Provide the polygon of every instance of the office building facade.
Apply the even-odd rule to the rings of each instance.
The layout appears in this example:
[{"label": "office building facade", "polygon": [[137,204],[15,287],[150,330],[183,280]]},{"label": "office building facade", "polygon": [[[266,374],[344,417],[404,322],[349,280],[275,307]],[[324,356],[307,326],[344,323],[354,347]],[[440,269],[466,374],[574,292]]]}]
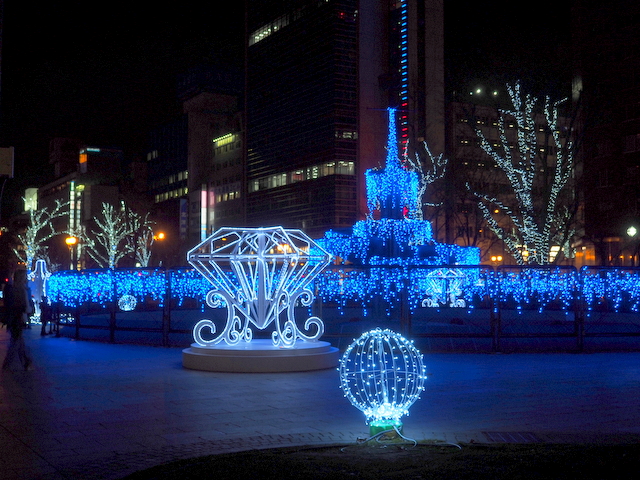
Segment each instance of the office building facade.
[{"label": "office building facade", "polygon": [[279,224],[292,228],[300,228],[313,236],[321,236],[326,230],[349,227],[367,213],[363,172],[384,162],[387,131],[387,106],[399,108],[399,138],[413,146],[424,139],[437,150],[444,148],[444,109],[442,43],[442,2],[329,0],[248,1],[246,28],[247,45],[245,114],[246,122],[246,220],[249,225],[259,226]]},{"label": "office building facade", "polygon": [[574,99],[579,100],[582,110],[583,145],[581,151],[584,168],[585,238],[596,246],[596,263],[606,265],[640,265],[640,189],[640,34],[640,5],[635,2],[579,0],[572,4],[572,25],[574,69]]}]

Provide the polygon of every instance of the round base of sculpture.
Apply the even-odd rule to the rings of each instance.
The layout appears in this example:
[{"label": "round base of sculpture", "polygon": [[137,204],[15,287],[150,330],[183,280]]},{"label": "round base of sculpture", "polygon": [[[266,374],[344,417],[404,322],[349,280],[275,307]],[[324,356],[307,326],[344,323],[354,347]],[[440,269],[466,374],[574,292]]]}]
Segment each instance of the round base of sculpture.
[{"label": "round base of sculpture", "polygon": [[232,372],[255,373],[307,371],[334,368],[338,365],[339,353],[338,349],[323,341],[310,342],[298,341],[293,348],[274,347],[270,339],[255,339],[248,343],[242,342],[236,345],[228,345],[224,343],[212,346],[201,346],[195,343],[182,352],[183,367],[190,369],[217,372]]},{"label": "round base of sculpture", "polygon": [[387,420],[377,420],[371,422],[369,426],[370,428],[370,437],[373,437],[382,433],[385,432],[384,436],[387,440],[391,439],[395,439],[402,435],[403,431],[403,424],[401,421]]}]

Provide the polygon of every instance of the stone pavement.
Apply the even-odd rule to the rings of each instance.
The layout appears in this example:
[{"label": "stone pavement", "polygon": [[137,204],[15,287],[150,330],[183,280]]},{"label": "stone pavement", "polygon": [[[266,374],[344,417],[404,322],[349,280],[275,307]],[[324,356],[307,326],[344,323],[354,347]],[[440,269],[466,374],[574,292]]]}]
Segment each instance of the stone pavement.
[{"label": "stone pavement", "polygon": [[[278,374],[231,374],[191,371],[181,367],[181,349],[75,341],[66,338],[40,337],[38,328],[25,332],[34,361],[33,371],[23,371],[16,364],[13,370],[0,372],[0,479],[119,479],[129,473],[173,460],[211,454],[269,447],[324,444],[349,444],[369,435],[363,414],[351,406],[340,390],[337,370]],[[403,419],[405,435],[414,439],[450,442],[640,442],[640,353],[554,354],[424,354],[429,376],[426,392],[411,409],[411,414]],[[3,328],[0,332],[0,355],[4,359],[9,337]]]}]

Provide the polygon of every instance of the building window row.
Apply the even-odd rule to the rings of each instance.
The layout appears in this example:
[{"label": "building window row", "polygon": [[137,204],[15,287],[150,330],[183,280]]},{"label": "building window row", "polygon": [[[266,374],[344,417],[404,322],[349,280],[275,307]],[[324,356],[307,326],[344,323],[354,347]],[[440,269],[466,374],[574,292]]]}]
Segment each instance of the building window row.
[{"label": "building window row", "polygon": [[342,139],[351,139],[356,140],[358,137],[358,133],[355,131],[336,131],[335,134],[335,138]]},{"label": "building window row", "polygon": [[152,181],[150,184],[151,189],[155,189],[163,187],[187,180],[188,176],[188,170],[184,170],[175,174],[156,180]]},{"label": "building window row", "polygon": [[216,193],[216,201],[217,203],[221,203],[227,201],[238,199],[240,198],[240,191],[238,190],[233,190],[235,191],[231,191],[222,193]]},{"label": "building window row", "polygon": [[[478,138],[462,137],[458,137],[457,141],[460,146],[472,146],[480,149],[480,141]],[[538,153],[542,155],[546,154],[548,155],[555,156],[558,151],[558,147],[551,145],[538,145]],[[494,149],[498,149],[502,148],[503,144],[497,141],[490,141],[491,145]],[[512,143],[509,143],[509,150],[516,150],[516,145]]]},{"label": "building window row", "polygon": [[221,163],[216,163],[215,165],[215,169],[218,170],[228,168],[226,167],[231,167],[235,165],[239,165],[242,163],[242,159],[243,158],[239,157],[238,158],[225,161]]},{"label": "building window row", "polygon": [[626,153],[630,153],[640,151],[640,134],[635,134],[633,135],[628,135],[624,137],[624,141],[623,152]]},{"label": "building window row", "polygon": [[241,148],[241,138],[240,134],[235,134],[229,133],[213,139],[212,141],[214,148],[214,156],[237,149]]},{"label": "building window row", "polygon": [[155,203],[159,203],[170,199],[182,197],[188,194],[188,187],[182,187],[166,192],[160,193],[155,195],[154,198]]},{"label": "building window row", "polygon": [[[499,121],[497,117],[479,116],[469,116],[462,114],[458,114],[456,118],[457,123],[467,124],[474,123],[478,126],[489,126],[495,128],[499,127]],[[547,131],[547,127],[545,123],[536,123],[534,129],[541,134]],[[515,121],[511,119],[505,119],[505,125],[506,129],[514,129],[518,126]],[[557,133],[561,133],[559,130]]]},{"label": "building window row", "polygon": [[298,182],[315,179],[331,175],[355,175],[355,166],[353,161],[332,161],[321,164],[267,176],[251,181],[249,187],[249,191],[252,192],[274,188]]},{"label": "building window row", "polygon": [[306,7],[319,7],[323,4],[329,2],[329,0],[317,0],[308,2],[308,5],[305,5],[279,17],[272,21],[260,27],[250,34],[249,39],[249,47],[259,42],[288,25],[300,19],[306,12]]},{"label": "building window row", "polygon": [[232,200],[239,199],[241,195],[241,182],[239,181],[226,183],[226,180],[224,185],[218,185],[212,188],[215,195],[215,202],[219,203]]},{"label": "building window row", "polygon": [[286,14],[282,16],[277,18],[271,22],[262,26],[250,34],[249,41],[249,47],[261,41],[282,28],[286,26],[290,23],[290,14]]}]

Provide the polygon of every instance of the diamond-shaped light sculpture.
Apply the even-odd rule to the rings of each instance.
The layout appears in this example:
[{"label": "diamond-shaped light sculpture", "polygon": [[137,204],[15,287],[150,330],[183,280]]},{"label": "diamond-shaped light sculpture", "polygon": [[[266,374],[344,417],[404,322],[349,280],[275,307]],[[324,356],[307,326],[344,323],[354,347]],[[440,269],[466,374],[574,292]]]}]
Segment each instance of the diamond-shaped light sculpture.
[{"label": "diamond-shaped light sculpture", "polygon": [[[298,327],[294,314],[294,307],[298,304],[309,307],[315,298],[309,287],[315,277],[331,262],[331,255],[300,230],[285,229],[281,227],[235,229],[224,226],[187,253],[187,261],[214,286],[205,299],[211,308],[227,306],[226,328],[216,336],[216,325],[210,320],[200,320],[194,328],[194,341],[201,346],[215,345],[223,341],[232,346],[242,341],[250,342],[253,335],[251,324],[262,331],[274,323],[271,338],[274,346],[293,347],[297,340],[315,341],[324,333],[324,323],[317,317],[308,317],[302,329]],[[203,331],[213,339],[203,338]]]}]

